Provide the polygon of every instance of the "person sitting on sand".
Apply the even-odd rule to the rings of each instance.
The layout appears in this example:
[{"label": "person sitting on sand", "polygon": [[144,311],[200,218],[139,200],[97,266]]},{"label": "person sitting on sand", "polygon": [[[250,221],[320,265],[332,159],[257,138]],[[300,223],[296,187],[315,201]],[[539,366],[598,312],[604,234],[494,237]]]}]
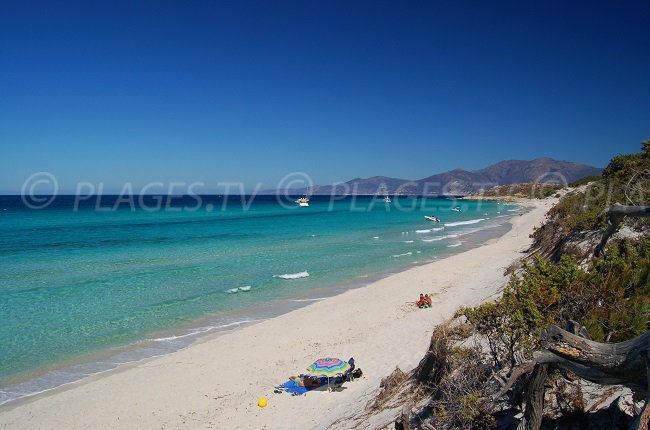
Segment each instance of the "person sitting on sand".
[{"label": "person sitting on sand", "polygon": [[289,379],[294,382],[298,386],[307,388],[318,387],[321,385],[321,381],[319,377],[306,375],[300,375],[298,376],[290,376]]},{"label": "person sitting on sand", "polygon": [[312,388],[319,387],[321,384],[321,380],[319,377],[313,376],[305,376],[303,379],[304,386],[307,388]]},{"label": "person sitting on sand", "polygon": [[339,383],[342,383],[346,381],[351,381],[352,379],[351,373],[354,371],[356,367],[354,357],[349,357],[351,358],[347,361],[350,366],[341,376],[338,380]]},{"label": "person sitting on sand", "polygon": [[432,301],[431,297],[427,294],[425,294],[424,299],[427,305],[430,307],[432,306]]},{"label": "person sitting on sand", "polygon": [[300,374],[302,375],[296,376],[291,376],[288,378],[296,384],[296,386],[304,387],[304,384],[303,379],[304,375]]},{"label": "person sitting on sand", "polygon": [[424,296],[421,292],[420,295],[419,299],[416,303],[416,307],[417,306],[421,308],[421,307],[427,304]]}]

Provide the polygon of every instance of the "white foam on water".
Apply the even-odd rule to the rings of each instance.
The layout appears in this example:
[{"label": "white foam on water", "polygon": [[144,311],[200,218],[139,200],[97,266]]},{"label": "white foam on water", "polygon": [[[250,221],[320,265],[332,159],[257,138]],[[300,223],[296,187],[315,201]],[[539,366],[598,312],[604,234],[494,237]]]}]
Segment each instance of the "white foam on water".
[{"label": "white foam on water", "polygon": [[302,271],[304,272],[300,272],[291,274],[273,275],[275,277],[287,280],[293,279],[297,279],[309,277],[311,275],[306,271]]},{"label": "white foam on water", "polygon": [[462,243],[460,242],[456,242],[458,243],[455,243],[447,245],[447,247],[457,247],[462,245]]},{"label": "white foam on water", "polygon": [[231,294],[237,293],[239,290],[239,288],[232,288],[227,290],[224,292]]},{"label": "white foam on water", "polygon": [[444,229],[444,227],[437,227],[428,229],[420,230],[416,230],[416,233],[421,234],[433,232],[440,231]]},{"label": "white foam on water", "polygon": [[149,339],[146,341],[154,341],[158,342],[175,340],[185,338],[202,334],[219,329],[221,329],[240,325],[242,324],[257,321],[253,319],[245,319],[243,320],[236,321],[229,323],[220,325],[203,327],[201,328],[192,330],[186,334],[164,337]]},{"label": "white foam on water", "polygon": [[398,258],[404,256],[412,255],[414,253],[412,252],[408,252],[406,253],[394,255],[391,256],[394,258]]},{"label": "white foam on water", "polygon": [[250,291],[251,290],[251,286],[244,286],[242,287],[238,287],[239,291],[246,292]]},{"label": "white foam on water", "polygon": [[373,239],[379,239],[379,236],[373,236]]},{"label": "white foam on water", "polygon": [[403,243],[412,243],[415,241],[413,240],[405,240],[407,241],[403,241]]},{"label": "white foam on water", "polygon": [[445,223],[444,225],[448,227],[458,226],[462,225],[466,225],[475,224],[485,220],[485,218],[478,218],[480,219],[475,219],[466,221],[462,221],[450,223]]},{"label": "white foam on water", "polygon": [[441,237],[427,238],[421,239],[421,241],[426,242],[434,242],[443,240],[451,238],[456,238],[459,236],[456,234],[449,234],[451,235],[439,236]]}]

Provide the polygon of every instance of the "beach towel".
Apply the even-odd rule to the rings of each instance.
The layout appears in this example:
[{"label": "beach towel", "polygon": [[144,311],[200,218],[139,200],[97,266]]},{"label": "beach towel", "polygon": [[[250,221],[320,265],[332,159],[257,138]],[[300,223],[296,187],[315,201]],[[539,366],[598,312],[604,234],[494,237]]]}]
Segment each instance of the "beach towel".
[{"label": "beach towel", "polygon": [[325,378],[321,378],[319,386],[313,387],[308,387],[300,386],[297,381],[289,380],[282,384],[275,387],[277,390],[284,391],[289,393],[298,395],[302,395],[311,390],[318,388],[322,386],[327,385],[327,381]]},{"label": "beach towel", "polygon": [[309,389],[303,386],[299,386],[296,382],[292,380],[288,380],[288,381],[275,387],[278,390],[287,392],[293,394],[302,395],[306,393]]}]

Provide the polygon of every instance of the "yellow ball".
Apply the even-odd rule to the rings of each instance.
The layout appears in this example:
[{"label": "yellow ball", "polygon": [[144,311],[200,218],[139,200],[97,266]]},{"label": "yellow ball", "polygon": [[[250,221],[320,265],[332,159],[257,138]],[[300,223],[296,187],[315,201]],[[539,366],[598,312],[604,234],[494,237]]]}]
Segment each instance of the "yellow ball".
[{"label": "yellow ball", "polygon": [[258,400],[258,406],[262,408],[266,407],[268,402],[266,398],[264,397],[260,397]]}]

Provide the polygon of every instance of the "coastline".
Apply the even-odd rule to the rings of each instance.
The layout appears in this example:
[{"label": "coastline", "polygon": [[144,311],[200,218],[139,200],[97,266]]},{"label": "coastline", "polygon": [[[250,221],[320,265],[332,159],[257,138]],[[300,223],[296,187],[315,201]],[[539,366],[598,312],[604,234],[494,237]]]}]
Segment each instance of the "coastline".
[{"label": "coastline", "polygon": [[[415,266],[323,300],[308,302],[306,306],[255,324],[202,339],[186,348],[168,355],[134,363],[28,399],[0,407],[0,426],[8,428],[64,428],[110,427],[131,428],[153,427],[220,428],[227,422],[231,428],[256,428],[267,425],[271,428],[288,428],[322,426],[324,411],[334,420],[361,397],[367,397],[396,365],[405,370],[414,367],[424,351],[433,325],[454,313],[458,306],[476,304],[494,295],[505,282],[502,272],[530,242],[529,235],[551,205],[551,201],[534,201],[536,207],[521,215],[510,218],[512,228],[504,235],[485,244],[431,263]],[[346,385],[342,392],[311,392],[306,396],[297,398],[273,393],[273,387],[286,380],[288,375],[303,372],[308,363],[321,356],[354,357],[366,376],[362,379]],[[434,308],[419,311],[411,304],[420,292],[434,293]],[[269,407],[260,410],[255,403],[260,396],[269,397]]]}]

